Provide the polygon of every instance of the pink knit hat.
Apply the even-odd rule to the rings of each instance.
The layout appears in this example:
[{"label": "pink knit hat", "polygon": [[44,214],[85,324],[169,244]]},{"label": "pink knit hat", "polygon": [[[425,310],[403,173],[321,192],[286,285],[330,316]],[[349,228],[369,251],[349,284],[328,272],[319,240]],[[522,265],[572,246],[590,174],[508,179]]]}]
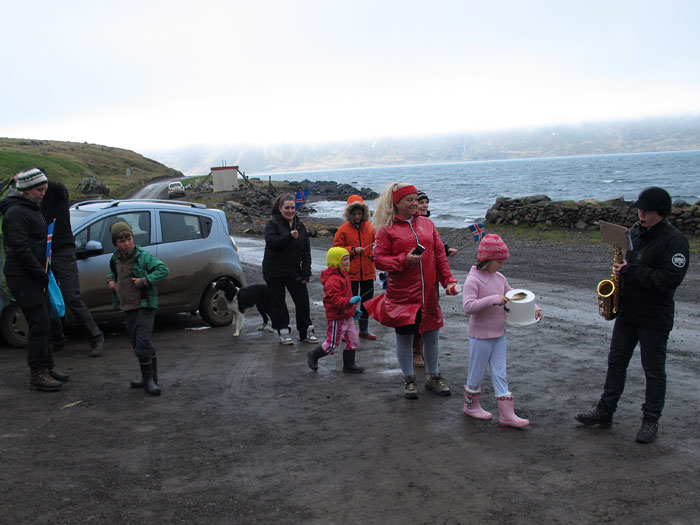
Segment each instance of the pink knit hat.
[{"label": "pink knit hat", "polygon": [[487,234],[482,239],[478,248],[477,261],[487,261],[496,260],[494,261],[506,260],[509,256],[509,251],[507,246],[500,236],[496,234]]}]

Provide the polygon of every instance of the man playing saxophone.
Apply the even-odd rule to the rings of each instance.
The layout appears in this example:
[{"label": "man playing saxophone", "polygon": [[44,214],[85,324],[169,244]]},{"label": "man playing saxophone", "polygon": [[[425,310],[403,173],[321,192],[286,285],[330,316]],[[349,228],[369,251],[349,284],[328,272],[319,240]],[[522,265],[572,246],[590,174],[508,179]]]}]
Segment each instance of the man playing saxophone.
[{"label": "man playing saxophone", "polygon": [[615,320],[608,357],[608,367],[603,393],[596,407],[591,411],[576,414],[575,419],[586,426],[597,425],[602,428],[609,427],[625,385],[626,372],[635,348],[639,342],[642,366],[646,377],[645,401],[642,407],[643,417],[641,427],[636,436],[636,441],[640,443],[653,443],[658,431],[658,422],[664,406],[666,387],[665,362],[668,336],[673,326],[674,314],[674,292],[683,280],[689,264],[689,246],[687,240],[666,218],[671,213],[671,197],[667,191],[658,187],[650,187],[641,192],[634,206],[638,209],[639,227],[631,232],[631,244],[625,258],[613,266],[613,273],[621,278],[622,290],[620,313]]}]

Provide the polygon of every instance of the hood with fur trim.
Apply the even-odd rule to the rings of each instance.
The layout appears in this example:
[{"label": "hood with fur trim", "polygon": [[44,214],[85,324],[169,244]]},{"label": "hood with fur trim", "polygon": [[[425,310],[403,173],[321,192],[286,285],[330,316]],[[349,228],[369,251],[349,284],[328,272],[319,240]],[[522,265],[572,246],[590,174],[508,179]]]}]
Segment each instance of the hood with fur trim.
[{"label": "hood with fur trim", "polygon": [[347,221],[351,221],[351,214],[354,209],[359,208],[363,209],[363,216],[362,221],[369,221],[370,217],[370,212],[369,207],[364,201],[361,196],[357,195],[352,195],[348,198],[346,207],[344,213],[344,217]]}]

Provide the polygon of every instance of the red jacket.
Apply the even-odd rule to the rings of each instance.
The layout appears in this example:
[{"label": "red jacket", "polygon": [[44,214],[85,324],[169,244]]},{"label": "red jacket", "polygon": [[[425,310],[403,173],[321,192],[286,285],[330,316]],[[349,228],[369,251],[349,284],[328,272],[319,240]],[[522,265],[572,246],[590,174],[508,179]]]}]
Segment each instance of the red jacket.
[{"label": "red jacket", "polygon": [[[347,221],[340,226],[336,232],[333,245],[337,247],[345,248],[350,254],[351,267],[350,265],[349,277],[353,281],[374,280],[376,276],[374,257],[372,246],[375,240],[375,230],[372,223],[365,220],[360,223],[359,230],[353,222]],[[355,254],[354,247],[363,247],[366,249],[360,254]]]},{"label": "red jacket", "polygon": [[[387,272],[387,288],[385,293],[363,303],[371,316],[385,326],[396,327],[414,324],[418,311],[422,308],[420,332],[435,330],[443,326],[443,320],[439,302],[437,281],[445,287],[457,281],[451,274],[443,243],[432,221],[417,214],[410,221],[396,217],[391,227],[379,229],[374,248],[376,268]],[[414,249],[418,242],[425,248],[419,263],[410,268],[406,260],[406,254]]]},{"label": "red jacket", "polygon": [[355,305],[349,302],[352,296],[351,285],[348,275],[338,268],[329,268],[322,271],[320,277],[320,281],[324,287],[324,294],[323,303],[326,310],[326,314],[327,320],[340,320],[347,319],[353,316],[355,312]]}]

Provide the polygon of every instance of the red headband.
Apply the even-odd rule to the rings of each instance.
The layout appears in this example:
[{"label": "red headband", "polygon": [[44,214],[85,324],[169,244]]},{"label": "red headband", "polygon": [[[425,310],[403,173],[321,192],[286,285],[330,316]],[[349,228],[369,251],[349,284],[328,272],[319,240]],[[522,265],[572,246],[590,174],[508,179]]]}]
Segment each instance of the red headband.
[{"label": "red headband", "polygon": [[408,185],[401,188],[397,189],[393,192],[393,203],[395,204],[403,197],[408,194],[414,193],[418,194],[418,190],[412,185]]}]

